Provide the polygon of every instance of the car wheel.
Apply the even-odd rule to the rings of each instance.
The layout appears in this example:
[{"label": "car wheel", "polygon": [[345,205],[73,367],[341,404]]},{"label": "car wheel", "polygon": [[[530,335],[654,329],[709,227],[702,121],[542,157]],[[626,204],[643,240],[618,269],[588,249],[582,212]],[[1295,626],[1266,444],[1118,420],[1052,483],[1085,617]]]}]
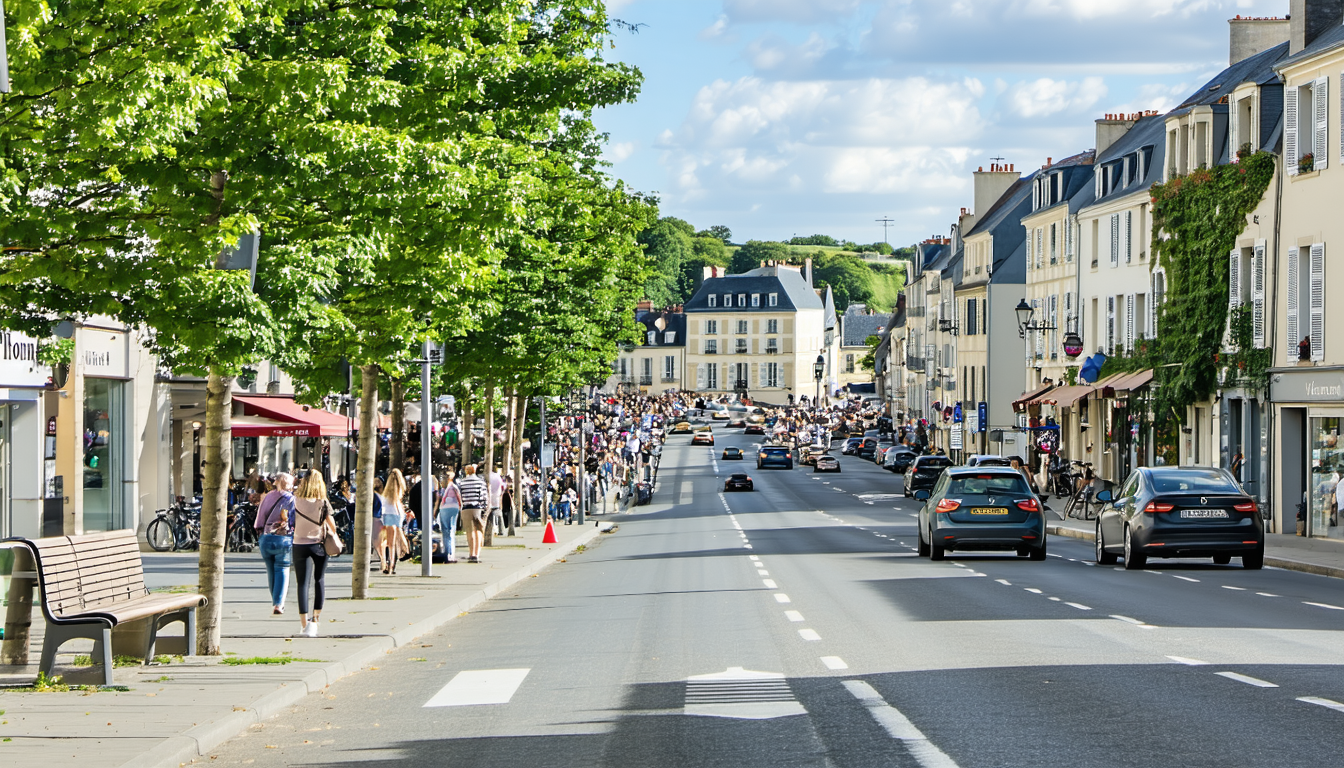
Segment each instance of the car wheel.
[{"label": "car wheel", "polygon": [[1040,546],[1030,550],[1029,559],[1032,561],[1045,561],[1047,557],[1047,546],[1046,542],[1043,538]]},{"label": "car wheel", "polygon": [[1263,545],[1255,551],[1242,555],[1242,560],[1243,568],[1250,570],[1258,570],[1263,568],[1264,560],[1264,552]]},{"label": "car wheel", "polygon": [[1114,565],[1118,560],[1118,556],[1106,550],[1100,521],[1098,521],[1095,534],[1095,560],[1098,564],[1107,565]]},{"label": "car wheel", "polygon": [[926,557],[930,555],[930,546],[924,539],[923,534],[919,534],[918,547],[918,557]]},{"label": "car wheel", "polygon": [[1124,568],[1127,570],[1139,570],[1145,568],[1147,557],[1143,554],[1135,550],[1132,539],[1131,527],[1126,526],[1125,530],[1124,547]]},{"label": "car wheel", "polygon": [[1226,565],[1230,563],[1231,559],[1231,555],[1226,553],[1221,553],[1214,555],[1212,559],[1215,564],[1222,565]]},{"label": "car wheel", "polygon": [[940,545],[934,544],[930,541],[930,559],[933,561],[941,561],[945,559],[946,555],[946,548]]}]

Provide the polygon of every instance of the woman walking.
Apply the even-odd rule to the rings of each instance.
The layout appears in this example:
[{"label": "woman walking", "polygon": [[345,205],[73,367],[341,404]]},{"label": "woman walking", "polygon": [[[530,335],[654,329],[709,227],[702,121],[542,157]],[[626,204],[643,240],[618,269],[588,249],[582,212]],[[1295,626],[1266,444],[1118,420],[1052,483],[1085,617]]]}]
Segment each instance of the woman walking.
[{"label": "woman walking", "polygon": [[[382,528],[380,542],[380,557],[384,560],[383,573],[395,574],[396,566],[403,551],[404,536],[402,525],[405,521],[405,511],[403,500],[406,490],[405,481],[400,470],[392,469],[385,484],[381,495],[382,507]],[[405,545],[405,550],[409,550],[409,546]]]},{"label": "woman walking", "polygon": [[445,471],[438,477],[439,487],[437,502],[437,515],[443,542],[443,550],[447,563],[456,563],[455,551],[455,534],[462,506],[462,497],[459,489],[454,482],[454,472],[450,469]]},{"label": "woman walking", "polygon": [[266,567],[269,590],[273,606],[273,615],[283,614],[288,584],[288,575],[293,557],[293,534],[295,519],[295,500],[292,493],[294,478],[286,472],[275,477],[275,489],[270,491],[263,497],[258,509],[255,526],[259,535],[259,550]]},{"label": "woman walking", "polygon": [[462,502],[463,524],[467,534],[469,549],[468,563],[481,563],[481,551],[483,546],[488,500],[488,486],[478,473],[478,468],[474,465],[468,465],[462,470],[465,476],[459,481],[458,486]]},{"label": "woman walking", "polygon": [[[298,602],[300,611],[301,636],[317,637],[318,622],[325,600],[325,573],[328,557],[323,541],[327,532],[337,533],[323,478],[320,473],[312,471],[300,483],[294,504],[296,517],[293,538],[293,562],[297,579]],[[311,613],[309,612],[308,587],[310,573],[314,584],[314,596]]]}]

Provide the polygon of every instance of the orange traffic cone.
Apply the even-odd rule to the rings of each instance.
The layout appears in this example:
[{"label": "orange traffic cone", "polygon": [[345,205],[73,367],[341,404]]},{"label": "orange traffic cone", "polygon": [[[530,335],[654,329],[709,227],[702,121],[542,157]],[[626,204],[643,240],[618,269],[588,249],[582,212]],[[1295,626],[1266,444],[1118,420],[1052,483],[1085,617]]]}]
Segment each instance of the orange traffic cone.
[{"label": "orange traffic cone", "polygon": [[553,520],[548,519],[544,533],[542,543],[547,544],[554,544],[559,543],[555,532]]}]

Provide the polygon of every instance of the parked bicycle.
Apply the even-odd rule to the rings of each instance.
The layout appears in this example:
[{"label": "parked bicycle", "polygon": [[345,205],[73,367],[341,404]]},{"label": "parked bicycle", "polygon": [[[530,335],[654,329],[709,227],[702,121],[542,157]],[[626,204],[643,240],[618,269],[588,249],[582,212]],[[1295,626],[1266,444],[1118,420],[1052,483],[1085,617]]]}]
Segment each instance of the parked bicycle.
[{"label": "parked bicycle", "polygon": [[236,505],[230,517],[226,540],[226,552],[253,552],[258,545],[258,539],[255,528],[256,505],[248,502],[243,502]]},{"label": "parked bicycle", "polygon": [[1081,470],[1073,475],[1075,487],[1065,509],[1065,517],[1086,520],[1094,520],[1099,512],[1101,505],[1096,499],[1096,494],[1103,490],[1109,489],[1113,484],[1100,478],[1095,477],[1092,472],[1092,463],[1074,462]]},{"label": "parked bicycle", "polygon": [[200,541],[200,504],[175,504],[171,508],[156,510],[156,517],[146,528],[147,543],[156,551],[160,552],[197,549]]}]

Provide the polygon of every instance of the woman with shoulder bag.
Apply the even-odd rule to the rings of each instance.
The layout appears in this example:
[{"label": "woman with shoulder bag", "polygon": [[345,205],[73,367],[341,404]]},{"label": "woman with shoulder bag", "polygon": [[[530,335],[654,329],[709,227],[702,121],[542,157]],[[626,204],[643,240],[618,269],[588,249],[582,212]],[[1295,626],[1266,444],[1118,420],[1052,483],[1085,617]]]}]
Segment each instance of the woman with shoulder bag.
[{"label": "woman with shoulder bag", "polygon": [[[324,480],[319,472],[309,472],[301,482],[294,503],[296,518],[293,537],[293,562],[296,574],[301,627],[300,636],[317,637],[318,621],[325,602],[325,571],[329,556],[326,542],[329,533],[335,537],[336,531]],[[310,572],[313,578],[314,596],[311,615],[309,612],[308,587]]]},{"label": "woman with shoulder bag", "polygon": [[293,477],[285,472],[275,477],[275,489],[268,492],[261,500],[256,518],[255,527],[259,535],[259,550],[266,567],[269,590],[273,605],[273,615],[282,614],[288,585],[288,573],[293,557],[293,532],[295,521],[295,499],[291,492],[293,485]]}]

